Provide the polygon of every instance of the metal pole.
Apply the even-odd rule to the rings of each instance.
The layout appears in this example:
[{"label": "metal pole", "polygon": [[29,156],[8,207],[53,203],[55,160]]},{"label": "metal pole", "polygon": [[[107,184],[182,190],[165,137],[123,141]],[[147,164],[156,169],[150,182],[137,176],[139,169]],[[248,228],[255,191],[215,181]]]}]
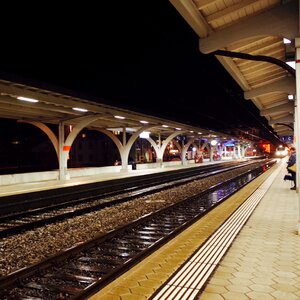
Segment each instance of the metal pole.
[{"label": "metal pole", "polygon": [[297,186],[297,191],[299,199],[299,206],[298,227],[298,233],[300,236],[300,195],[299,191],[300,161],[300,140],[299,129],[300,119],[299,121],[300,115],[300,37],[296,37],[298,38],[295,38],[296,58],[296,97],[295,101],[296,105],[295,110],[295,129],[294,134],[296,141],[296,155],[297,159],[296,160],[297,170],[296,174]]}]

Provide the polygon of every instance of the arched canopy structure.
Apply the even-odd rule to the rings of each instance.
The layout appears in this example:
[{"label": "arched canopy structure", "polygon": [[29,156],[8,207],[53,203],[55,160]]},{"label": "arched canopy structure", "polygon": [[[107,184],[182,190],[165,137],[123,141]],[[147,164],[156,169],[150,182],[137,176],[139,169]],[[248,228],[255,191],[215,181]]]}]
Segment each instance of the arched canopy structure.
[{"label": "arched canopy structure", "polygon": [[[209,138],[212,134],[221,138],[229,137],[225,134],[153,116],[146,115],[107,105],[101,104],[101,98],[97,102],[67,94],[58,93],[57,91],[47,90],[18,83],[2,80],[0,80],[0,118],[8,118],[32,124],[40,129],[47,135],[56,151],[58,157],[61,179],[67,178],[67,159],[73,143],[80,132],[85,128],[99,131],[107,135],[115,144],[119,150],[122,163],[122,169],[127,169],[128,157],[130,150],[135,142],[143,131],[148,131],[153,136],[158,136],[159,144],[150,138],[148,139],[155,151],[158,161],[162,161],[163,154],[167,146],[171,140],[180,135],[184,135],[185,140],[195,140],[205,138]],[[58,126],[58,137],[49,127],[50,123]],[[121,133],[121,138],[116,136],[115,132]],[[72,128],[72,130],[65,131],[67,127]],[[184,149],[184,144],[177,146]]]}]

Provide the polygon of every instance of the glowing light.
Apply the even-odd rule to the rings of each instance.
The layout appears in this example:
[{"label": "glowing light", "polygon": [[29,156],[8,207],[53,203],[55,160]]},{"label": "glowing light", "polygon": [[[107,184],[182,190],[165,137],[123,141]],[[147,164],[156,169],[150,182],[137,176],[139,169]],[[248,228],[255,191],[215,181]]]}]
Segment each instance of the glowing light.
[{"label": "glowing light", "polygon": [[73,109],[73,110],[81,112],[86,112],[89,110],[82,108],[75,107],[71,109]]},{"label": "glowing light", "polygon": [[181,128],[174,128],[177,130],[181,130]]},{"label": "glowing light", "polygon": [[39,100],[31,98],[24,97],[20,96],[18,96],[17,99],[23,101],[34,103],[40,102],[39,101]]},{"label": "glowing light", "polygon": [[218,145],[216,144],[219,143],[215,140],[213,140],[210,142],[212,146]]},{"label": "glowing light", "polygon": [[142,120],[139,122],[143,124],[148,124],[150,122]]},{"label": "glowing light", "polygon": [[295,61],[290,61],[285,63],[287,64],[294,69],[295,69]]},{"label": "glowing light", "polygon": [[114,118],[119,119],[125,119],[125,117],[117,115],[115,115]]},{"label": "glowing light", "polygon": [[150,132],[144,131],[138,136],[141,138],[145,138],[146,139],[150,137]]},{"label": "glowing light", "polygon": [[283,38],[283,43],[286,44],[290,44],[291,42],[292,41],[286,38]]},{"label": "glowing light", "polygon": [[196,152],[197,148],[195,147],[193,147],[192,150],[194,152]]},{"label": "glowing light", "polygon": [[166,128],[170,127],[167,125],[162,125],[162,127]]},{"label": "glowing light", "polygon": [[290,94],[289,96],[288,94],[288,99],[291,100],[295,99],[294,98],[294,96]]}]

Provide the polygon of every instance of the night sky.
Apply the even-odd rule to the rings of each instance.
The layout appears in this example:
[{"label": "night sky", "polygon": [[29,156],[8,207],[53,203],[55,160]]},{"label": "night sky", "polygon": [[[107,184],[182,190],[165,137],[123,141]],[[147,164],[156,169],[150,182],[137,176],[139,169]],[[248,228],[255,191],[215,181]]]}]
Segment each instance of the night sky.
[{"label": "night sky", "polygon": [[259,112],[251,101],[244,100],[242,91],[214,56],[200,54],[198,47],[198,37],[170,3],[166,0],[156,1],[102,1],[89,6],[81,4],[77,6],[72,2],[72,7],[44,6],[31,10],[26,7],[20,7],[13,17],[9,14],[1,20],[1,27],[5,28],[2,39],[0,66],[2,77],[13,80],[37,83],[45,88],[53,86],[63,92],[70,90],[73,95],[83,95],[111,105],[118,106],[198,126],[219,130],[224,130],[237,127],[247,130],[251,127],[262,128],[261,137],[272,139],[267,121],[259,116]]}]

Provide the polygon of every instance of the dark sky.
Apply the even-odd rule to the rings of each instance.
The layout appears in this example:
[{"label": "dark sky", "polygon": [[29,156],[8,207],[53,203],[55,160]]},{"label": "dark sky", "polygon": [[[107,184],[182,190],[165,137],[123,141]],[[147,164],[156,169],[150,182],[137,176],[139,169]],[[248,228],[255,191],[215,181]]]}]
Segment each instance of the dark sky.
[{"label": "dark sky", "polygon": [[243,100],[242,91],[214,56],[200,54],[198,47],[198,37],[170,3],[166,0],[146,1],[105,1],[97,2],[97,6],[81,4],[77,6],[72,2],[72,7],[44,6],[31,10],[26,7],[19,7],[18,12],[1,19],[3,30],[0,65],[3,76],[10,75],[9,79],[18,80],[25,78],[72,90],[75,95],[80,93],[101,99],[101,102],[204,127],[220,130],[237,127],[245,129],[252,127],[262,127],[261,136],[268,138],[269,131],[266,120],[259,117],[259,112],[251,101]]}]

